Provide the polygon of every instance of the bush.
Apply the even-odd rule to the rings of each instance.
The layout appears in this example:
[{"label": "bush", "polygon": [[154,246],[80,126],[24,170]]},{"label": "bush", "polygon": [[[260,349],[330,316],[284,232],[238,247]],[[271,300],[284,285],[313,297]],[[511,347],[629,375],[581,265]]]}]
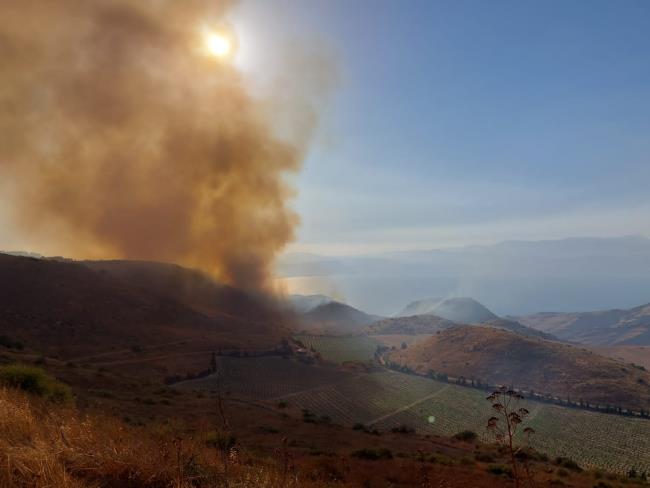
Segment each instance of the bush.
[{"label": "bush", "polygon": [[12,339],[5,335],[0,335],[0,346],[3,346],[10,349],[16,349],[21,350],[25,347],[24,346],[20,341],[16,341]]},{"label": "bush", "polygon": [[28,365],[14,364],[0,366],[0,383],[13,388],[17,388],[52,401],[61,402],[71,401],[72,395],[70,388],[66,385],[56,380],[45,371],[40,368]]},{"label": "bush", "polygon": [[508,467],[500,465],[490,465],[492,466],[488,466],[487,471],[492,474],[499,476],[505,475],[506,476],[512,478],[513,476],[512,470]]},{"label": "bush", "polygon": [[480,462],[493,463],[495,460],[495,458],[492,454],[488,453],[480,453],[480,452],[475,454],[475,460]]},{"label": "bush", "polygon": [[411,434],[415,432],[415,431],[416,430],[409,426],[405,425],[398,425],[400,426],[393,427],[390,432],[396,433],[407,434]]},{"label": "bush", "polygon": [[477,440],[478,436],[474,431],[469,430],[465,430],[463,431],[458,433],[454,435],[454,438],[461,441],[468,442],[473,442]]},{"label": "bush", "polygon": [[388,449],[385,448],[377,449],[378,450],[366,448],[352,452],[352,456],[359,459],[370,460],[384,460],[393,458],[392,452]]},{"label": "bush", "polygon": [[555,464],[562,467],[576,471],[583,471],[580,467],[576,462],[569,458],[563,457],[557,457],[555,460]]},{"label": "bush", "polygon": [[565,477],[569,476],[569,472],[565,469],[563,468],[559,468],[557,471],[557,475],[561,477]]}]

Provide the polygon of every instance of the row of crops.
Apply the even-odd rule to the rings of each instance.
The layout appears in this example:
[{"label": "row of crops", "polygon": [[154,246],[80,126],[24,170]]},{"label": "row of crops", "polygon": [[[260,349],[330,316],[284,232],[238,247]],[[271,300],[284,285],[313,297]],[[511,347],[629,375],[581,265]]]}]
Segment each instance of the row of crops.
[{"label": "row of crops", "polygon": [[[214,375],[199,379],[178,383],[177,388],[213,391],[220,387],[224,393],[262,400],[284,401],[292,406],[308,410],[319,416],[328,416],[336,423],[350,426],[356,423],[362,423],[382,431],[403,425],[411,426],[421,433],[449,436],[467,429],[475,430],[485,441],[491,441],[484,427],[492,413],[489,402],[485,400],[486,393],[479,390],[388,370],[366,374],[354,374],[331,367],[308,365],[295,360],[276,357],[244,358],[220,357],[218,361],[220,380]],[[526,407],[532,412],[526,424],[534,428],[536,433],[531,440],[534,447],[550,456],[562,456],[572,458],[584,467],[593,467],[624,473],[631,469],[650,473],[650,420],[599,413],[527,401]],[[339,358],[348,357],[346,353],[340,353]],[[323,338],[347,340],[351,338]]]},{"label": "row of crops", "polygon": [[336,363],[342,363],[348,361],[358,361],[365,362],[373,359],[377,347],[380,343],[372,338],[367,336],[340,337],[336,336],[298,335],[294,338],[299,341],[307,348],[312,348],[319,353],[324,360]]},{"label": "row of crops", "polygon": [[[305,393],[294,394],[286,400],[294,405],[331,418],[335,422],[347,425],[360,422],[384,432],[402,424],[414,428],[421,433],[450,436],[466,429],[475,430],[485,442],[492,440],[484,427],[493,412],[482,391],[395,372],[382,372],[349,379],[337,384]],[[569,457],[585,467],[625,473],[633,468],[640,472],[650,472],[650,421],[531,402],[526,402],[531,414],[526,425],[534,428],[536,433],[531,440],[533,447],[553,457],[560,456]]]},{"label": "row of crops", "polygon": [[219,374],[177,383],[175,387],[180,389],[206,391],[219,391],[226,395],[244,396],[249,398],[265,400],[328,385],[352,377],[352,375],[334,368],[311,366],[295,360],[280,357],[271,356],[267,357],[251,357],[247,358],[217,357],[217,366]]}]

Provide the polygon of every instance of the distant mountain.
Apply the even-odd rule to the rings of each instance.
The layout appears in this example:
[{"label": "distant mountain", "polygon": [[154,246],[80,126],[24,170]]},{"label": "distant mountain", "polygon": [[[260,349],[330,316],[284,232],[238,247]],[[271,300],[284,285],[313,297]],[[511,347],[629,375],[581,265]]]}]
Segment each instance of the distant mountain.
[{"label": "distant mountain", "polygon": [[316,294],[314,295],[305,295],[293,294],[288,297],[289,306],[297,313],[303,314],[308,312],[321,305],[329,303],[333,301],[333,299],[325,295]]},{"label": "distant mountain", "polygon": [[458,326],[443,331],[423,341],[390,354],[390,360],[424,373],[431,370],[455,377],[473,378],[493,384],[504,384],[538,392],[546,392],[576,401],[582,399],[591,403],[627,406],[637,409],[647,409],[650,404],[650,373],[638,368],[596,354],[586,349],[482,326]]},{"label": "distant mountain", "polygon": [[408,305],[400,312],[399,316],[418,315],[428,314],[436,316],[459,323],[479,323],[497,319],[498,317],[479,302],[469,297],[463,297],[459,298],[450,298],[441,300],[437,299],[428,299],[412,302]]},{"label": "distant mountain", "polygon": [[407,317],[411,316],[420,315],[432,314],[432,310],[440,303],[445,299],[443,298],[429,298],[411,302],[398,313],[394,316],[399,317]]},{"label": "distant mountain", "polygon": [[382,318],[380,317],[367,314],[349,305],[334,301],[330,301],[314,308],[300,317],[301,326],[303,331],[317,333],[342,335],[363,333],[363,327]]},{"label": "distant mountain", "polygon": [[554,335],[562,339],[592,345],[650,345],[650,303],[635,308],[624,310],[619,309],[578,313],[540,313],[515,317],[521,323],[528,326]]},{"label": "distant mountain", "polygon": [[[327,256],[288,254],[278,261],[277,275],[289,281],[294,279],[315,292],[328,294],[334,288],[344,296],[347,302],[370,313],[393,316],[416,296],[434,297],[469,296],[489,306],[490,310],[500,316],[507,314],[522,315],[544,310],[595,310],[601,308],[629,308],[648,301],[650,286],[650,239],[641,236],[610,238],[578,238],[538,241],[513,241],[490,245],[349,256]],[[420,314],[424,311],[414,310],[404,315]]]}]

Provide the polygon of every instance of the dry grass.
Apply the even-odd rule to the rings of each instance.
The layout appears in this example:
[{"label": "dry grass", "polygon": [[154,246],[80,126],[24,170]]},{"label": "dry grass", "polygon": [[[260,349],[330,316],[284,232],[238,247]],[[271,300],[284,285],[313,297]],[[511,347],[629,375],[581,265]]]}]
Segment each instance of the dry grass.
[{"label": "dry grass", "polygon": [[197,434],[194,439],[177,436],[173,427],[135,428],[108,417],[82,416],[76,409],[52,404],[12,389],[1,389],[0,394],[0,487],[32,487],[36,488],[67,487],[172,487],[176,488],[221,486],[240,487],[254,487],[299,486],[288,476],[284,477],[276,467],[250,463],[242,459],[234,459],[230,461],[228,479],[223,476],[223,464],[216,451],[207,447],[204,441],[206,434]]}]

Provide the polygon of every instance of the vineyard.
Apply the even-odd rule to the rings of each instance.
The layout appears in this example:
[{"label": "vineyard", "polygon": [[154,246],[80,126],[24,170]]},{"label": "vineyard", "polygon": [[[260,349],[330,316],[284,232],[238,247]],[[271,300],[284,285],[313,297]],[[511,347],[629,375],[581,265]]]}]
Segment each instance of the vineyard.
[{"label": "vineyard", "polygon": [[[359,423],[384,432],[398,426],[407,425],[422,434],[450,436],[467,429],[474,430],[485,441],[491,441],[484,427],[492,413],[484,391],[387,370],[357,375],[330,367],[304,364],[298,361],[276,357],[241,358],[219,357],[218,362],[221,380],[215,375],[179,383],[175,386],[184,389],[215,391],[220,381],[223,393],[261,400],[284,401],[292,407],[307,410],[317,416],[327,416],[335,423],[347,426]],[[526,402],[531,413],[526,425],[533,427],[537,433],[532,437],[532,446],[552,457],[562,456],[571,458],[586,468],[599,468],[621,473],[634,469],[638,472],[650,472],[650,421],[641,419],[586,411],[533,402]]]},{"label": "vineyard", "polygon": [[219,387],[224,395],[244,396],[255,399],[268,399],[327,385],[350,378],[351,374],[332,368],[308,365],[294,360],[270,356],[272,357],[253,357],[245,358],[217,357],[217,366],[220,374],[176,383],[175,388],[204,391],[216,391]]},{"label": "vineyard", "polygon": [[380,343],[372,338],[367,336],[354,336],[350,337],[330,336],[306,335],[299,335],[294,338],[299,341],[308,348],[312,348],[319,353],[324,360],[340,364],[347,361],[360,361],[365,362],[373,359],[377,347]]},{"label": "vineyard", "polygon": [[[346,380],[335,385],[305,393],[292,394],[286,401],[316,414],[330,416],[335,422],[347,425],[361,423],[381,431],[404,425],[414,428],[420,433],[450,436],[467,429],[476,431],[484,441],[492,441],[485,429],[486,421],[492,414],[489,403],[485,399],[486,394],[478,390],[393,372],[381,372]],[[531,412],[528,424],[537,431],[532,440],[532,446],[552,457],[562,456],[572,458],[585,468],[598,468],[624,473],[633,468],[640,472],[650,472],[650,421],[528,402],[527,406]]]}]

